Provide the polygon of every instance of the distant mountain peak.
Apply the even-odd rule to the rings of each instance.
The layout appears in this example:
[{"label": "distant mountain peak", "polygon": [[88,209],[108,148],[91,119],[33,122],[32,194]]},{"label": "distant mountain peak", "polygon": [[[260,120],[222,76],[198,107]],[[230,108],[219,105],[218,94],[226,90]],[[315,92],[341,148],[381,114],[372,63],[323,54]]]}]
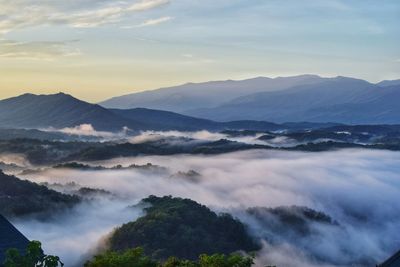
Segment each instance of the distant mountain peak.
[{"label": "distant mountain peak", "polygon": [[55,94],[43,94],[39,95],[33,94],[24,94],[16,97],[5,99],[0,101],[0,123],[3,127],[24,128],[57,128],[72,127],[84,124],[91,124],[97,130],[119,130],[126,126],[134,127],[135,124],[117,116],[108,110],[97,105],[85,102],[65,93],[60,92]]},{"label": "distant mountain peak", "polygon": [[78,103],[85,104],[89,105],[90,103],[85,102],[69,94],[67,94],[63,92],[58,92],[60,93],[48,94],[34,94],[30,93],[24,94],[11,98],[3,100],[4,101],[17,101],[26,102],[24,103],[28,104],[31,102],[40,101],[44,102],[65,101],[65,103]]},{"label": "distant mountain peak", "polygon": [[400,79],[396,79],[398,80],[384,80],[376,84],[379,86],[382,87],[396,86],[400,85]]},{"label": "distant mountain peak", "polygon": [[360,79],[351,77],[343,76],[337,76],[332,79],[334,80],[349,81],[360,81],[367,82],[364,80]]},{"label": "distant mountain peak", "polygon": [[290,78],[288,79],[304,78],[322,78],[321,76],[314,74],[298,74],[300,75],[286,76],[280,76],[273,78],[276,79],[286,79]]},{"label": "distant mountain peak", "polygon": [[15,98],[30,98],[34,97],[37,98],[42,97],[40,98],[61,97],[76,98],[69,94],[67,94],[63,92],[58,92],[60,93],[48,94],[41,94],[25,93],[21,95],[14,97]]}]

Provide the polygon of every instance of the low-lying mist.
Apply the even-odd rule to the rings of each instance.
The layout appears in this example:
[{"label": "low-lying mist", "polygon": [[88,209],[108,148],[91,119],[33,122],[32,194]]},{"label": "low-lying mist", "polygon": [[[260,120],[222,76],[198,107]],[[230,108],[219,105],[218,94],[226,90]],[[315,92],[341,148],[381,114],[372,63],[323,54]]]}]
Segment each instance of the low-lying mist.
[{"label": "low-lying mist", "polygon": [[[195,131],[178,131],[174,130],[166,131],[156,131],[152,130],[135,132],[128,128],[124,128],[117,132],[112,132],[98,131],[90,124],[83,124],[75,127],[58,129],[53,128],[41,129],[44,131],[62,133],[71,136],[80,137],[84,140],[91,140],[89,138],[93,138],[93,141],[122,141],[120,140],[128,141],[135,144],[153,141],[163,140],[175,143],[177,138],[182,138],[195,142],[217,141],[223,139],[248,144],[268,145],[274,147],[288,147],[298,145],[303,143],[284,136],[279,136],[266,140],[257,139],[266,133],[263,132],[239,136],[231,136],[228,134],[221,132],[213,132],[205,130]],[[322,142],[327,140],[316,140],[313,142]]]},{"label": "low-lying mist", "polygon": [[[257,256],[258,267],[270,264],[280,266],[360,266],[381,261],[400,247],[400,239],[398,235],[400,227],[400,153],[380,150],[373,151],[363,149],[313,153],[255,150],[211,156],[191,156],[187,155],[122,158],[105,161],[93,162],[89,164],[111,167],[119,164],[126,166],[133,164],[141,165],[150,163],[169,168],[164,173],[133,169],[88,171],[65,169],[51,169],[41,172],[31,174],[21,177],[38,182],[59,183],[63,184],[75,182],[81,186],[107,190],[120,197],[99,199],[94,202],[83,204],[68,214],[63,214],[55,221],[40,222],[33,220],[20,220],[15,223],[28,238],[42,241],[46,252],[61,256],[67,266],[73,266],[82,262],[87,255],[94,251],[106,234],[120,224],[136,219],[142,212],[138,209],[126,209],[151,194],[159,196],[168,195],[189,198],[208,206],[214,210],[232,213],[249,226],[249,230],[255,237],[263,240],[263,249]],[[311,234],[299,239],[283,236],[278,232],[270,232],[263,228],[263,224],[251,217],[245,210],[251,207],[274,207],[291,205],[304,206],[327,213],[338,225],[321,225],[310,222]],[[192,179],[184,174],[191,170],[199,173],[200,177]]]},{"label": "low-lying mist", "polygon": [[[175,131],[143,131],[139,134],[128,139],[132,143],[142,143],[150,141],[166,140],[171,142],[171,139],[183,138],[199,142],[216,141],[223,139],[231,141],[238,142],[246,144],[259,145],[266,145],[274,147],[287,147],[294,146],[298,145],[302,143],[290,138],[283,136],[279,136],[272,138],[268,140],[261,140],[258,138],[266,134],[261,132],[248,135],[236,136],[231,136],[225,133],[221,132],[212,132],[204,130],[200,131],[189,132]],[[325,141],[323,140],[315,140],[315,142]]]}]

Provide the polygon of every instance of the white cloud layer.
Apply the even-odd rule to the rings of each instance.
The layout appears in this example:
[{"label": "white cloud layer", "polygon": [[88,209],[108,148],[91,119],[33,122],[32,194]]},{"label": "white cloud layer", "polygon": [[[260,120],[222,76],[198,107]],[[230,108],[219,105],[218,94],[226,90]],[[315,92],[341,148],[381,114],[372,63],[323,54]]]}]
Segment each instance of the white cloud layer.
[{"label": "white cloud layer", "polygon": [[[284,205],[304,205],[326,213],[339,223],[340,227],[312,228],[321,232],[323,236],[314,236],[296,240],[283,240],[281,244],[270,244],[266,239],[263,251],[258,254],[257,261],[260,267],[269,264],[292,267],[329,266],[366,266],[351,263],[357,258],[368,258],[377,263],[389,255],[400,246],[400,240],[396,238],[400,224],[400,176],[400,153],[386,151],[352,150],[314,153],[255,150],[214,156],[154,156],[118,159],[91,163],[108,166],[152,163],[168,167],[169,171],[165,174],[144,172],[139,170],[99,171],[55,170],[24,176],[32,180],[65,183],[74,181],[84,186],[106,189],[122,196],[127,196],[128,200],[124,203],[117,202],[103,203],[92,209],[84,207],[75,214],[52,224],[33,221],[22,221],[17,224],[29,238],[42,240],[47,252],[61,255],[69,267],[81,258],[82,254],[93,248],[102,237],[115,226],[124,222],[135,219],[138,215],[138,211],[130,213],[123,209],[124,205],[130,205],[151,194],[160,196],[169,195],[189,198],[211,207],[217,211],[235,211],[250,207],[274,207]],[[170,178],[173,172],[193,170],[203,175],[197,181]],[[341,264],[323,264],[310,257],[310,253],[318,255],[326,259],[341,260]],[[255,236],[263,237],[260,231],[254,231]],[[278,239],[280,233],[273,233]],[[250,223],[254,230],[258,227]]]}]

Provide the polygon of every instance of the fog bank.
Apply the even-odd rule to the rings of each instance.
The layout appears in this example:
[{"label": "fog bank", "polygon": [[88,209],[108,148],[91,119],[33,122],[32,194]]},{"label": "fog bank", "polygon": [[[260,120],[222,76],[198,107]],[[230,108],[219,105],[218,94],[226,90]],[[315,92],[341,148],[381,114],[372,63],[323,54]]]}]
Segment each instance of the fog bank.
[{"label": "fog bank", "polygon": [[[52,170],[23,177],[39,182],[62,183],[75,182],[83,186],[106,189],[124,198],[123,200],[105,200],[93,207],[83,206],[78,208],[74,216],[64,217],[50,225],[42,222],[32,221],[21,221],[16,224],[31,239],[42,240],[47,251],[61,256],[68,266],[78,261],[84,253],[95,247],[98,241],[116,225],[135,219],[141,211],[128,211],[124,208],[149,195],[170,195],[189,198],[206,205],[217,211],[229,211],[248,224],[253,235],[264,240],[264,247],[257,257],[257,263],[261,266],[268,264],[280,266],[356,266],[362,266],[362,261],[378,263],[400,247],[400,240],[397,236],[400,226],[400,153],[380,150],[345,150],[315,153],[253,150],[213,156],[156,156],[116,159],[91,164],[108,166],[152,163],[169,168],[163,173],[132,169],[126,170],[81,171],[77,170]],[[340,225],[335,227],[312,225],[313,235],[298,239],[284,238],[277,233],[271,233],[278,242],[273,243],[262,231],[258,231],[260,224],[249,217],[242,217],[247,207],[275,207],[283,205],[292,205],[305,206],[324,212],[332,217]],[[194,170],[202,176],[194,181],[184,176],[178,178],[174,173]]]}]

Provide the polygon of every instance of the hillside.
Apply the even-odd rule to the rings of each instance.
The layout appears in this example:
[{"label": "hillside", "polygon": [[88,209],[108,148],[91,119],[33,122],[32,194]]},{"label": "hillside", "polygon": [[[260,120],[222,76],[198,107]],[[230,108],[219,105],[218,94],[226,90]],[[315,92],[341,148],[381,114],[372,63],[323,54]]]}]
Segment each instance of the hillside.
[{"label": "hillside", "polygon": [[125,110],[117,109],[106,109],[98,105],[91,104],[77,99],[69,95],[60,93],[52,95],[37,95],[27,94],[3,100],[0,101],[0,138],[4,136],[5,139],[9,139],[14,134],[22,138],[28,137],[37,137],[40,139],[64,139],[69,137],[65,135],[35,131],[29,131],[6,129],[7,128],[30,128],[34,129],[49,128],[53,128],[58,129],[78,126],[82,124],[91,124],[95,130],[102,131],[121,131],[125,126],[132,130],[178,130],[185,131],[208,130],[239,129],[268,130],[275,130],[288,128],[285,126],[259,121],[236,121],[224,123],[182,115],[177,113],[159,110],[154,110],[141,108]]},{"label": "hillside", "polygon": [[396,86],[400,85],[400,79],[396,79],[398,80],[385,80],[378,83],[377,84],[378,86],[385,87],[392,86]]},{"label": "hillside", "polygon": [[145,120],[153,125],[152,129],[157,130],[180,130],[189,131],[187,130],[218,129],[222,126],[218,123],[210,120],[194,118],[194,117],[187,116],[172,112],[142,108],[137,108],[135,109],[129,109],[125,110],[121,109],[110,109],[110,111],[117,115],[126,119],[137,121]]},{"label": "hillside", "polygon": [[50,215],[53,213],[61,211],[64,209],[71,208],[80,202],[78,197],[63,194],[31,182],[19,179],[14,176],[7,175],[0,171],[0,214],[8,216],[40,215]]},{"label": "hillside", "polygon": [[0,214],[0,266],[2,265],[5,259],[6,252],[11,248],[15,248],[16,249],[21,253],[25,251],[28,245],[29,241],[24,235],[20,232],[4,217]]},{"label": "hillside", "polygon": [[146,254],[157,259],[165,259],[171,256],[189,259],[196,259],[201,254],[208,254],[221,253],[228,254],[239,250],[250,251],[258,250],[259,246],[253,242],[246,232],[245,226],[237,220],[226,214],[218,215],[206,207],[188,199],[151,196],[143,200],[141,204],[147,206],[145,209],[146,214],[135,221],[125,224],[116,230],[112,235],[109,241],[110,250],[123,250],[139,246],[144,248]]},{"label": "hillside", "polygon": [[343,77],[338,77],[318,84],[300,86],[275,92],[258,93],[235,99],[218,107],[210,109],[198,109],[185,112],[190,115],[217,120],[233,120],[246,119],[270,121],[278,123],[287,122],[299,122],[303,121],[314,122],[332,122],[352,124],[369,124],[381,123],[394,124],[400,122],[400,110],[395,99],[399,99],[400,93],[400,87],[380,87],[362,80]]},{"label": "hillside", "polygon": [[299,127],[302,128],[302,125],[283,125],[262,121],[255,121],[247,120],[224,122],[220,122],[183,115],[177,113],[166,111],[141,108],[137,108],[135,109],[130,109],[126,110],[120,109],[109,109],[115,114],[126,119],[148,124],[148,129],[155,130],[170,130],[193,131],[204,130],[215,131],[229,129],[235,129],[239,130],[243,129],[269,131],[280,130]]},{"label": "hillside", "polygon": [[51,95],[39,95],[27,94],[3,100],[0,101],[0,125],[4,128],[46,128],[50,127],[59,128],[71,127],[83,124],[91,124],[96,130],[121,130],[125,125],[134,129],[137,127],[144,127],[141,124],[124,119],[117,116],[105,108],[79,100],[69,95],[60,93]]},{"label": "hillside", "polygon": [[396,100],[400,96],[399,80],[382,81],[376,85],[363,80],[340,76],[333,78],[324,78],[313,75],[301,75],[292,77],[266,78],[262,77],[239,81],[224,81],[190,84],[142,92],[114,98],[101,103],[104,107],[131,108],[146,108],[167,110],[198,118],[216,121],[235,121],[242,120],[265,121],[277,123],[294,122],[299,122],[361,124],[375,124],[382,123],[393,124],[400,123],[400,113]]}]

